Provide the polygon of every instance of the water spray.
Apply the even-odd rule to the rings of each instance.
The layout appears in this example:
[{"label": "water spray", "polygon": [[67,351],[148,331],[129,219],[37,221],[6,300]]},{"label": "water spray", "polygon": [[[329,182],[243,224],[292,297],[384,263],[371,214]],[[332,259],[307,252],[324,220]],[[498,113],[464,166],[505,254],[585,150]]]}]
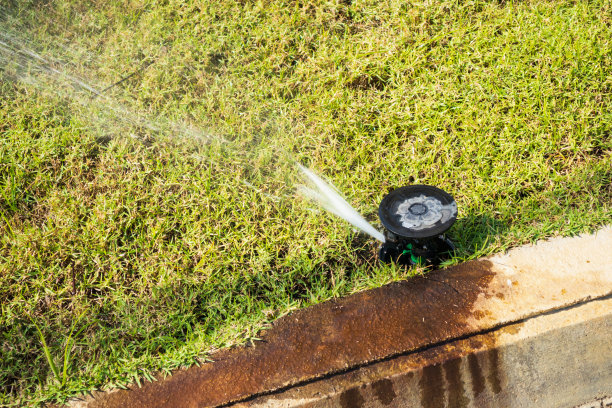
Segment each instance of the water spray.
[{"label": "water spray", "polygon": [[436,266],[449,256],[454,249],[454,244],[443,234],[455,223],[457,216],[457,206],[453,197],[446,192],[436,187],[425,185],[411,185],[395,189],[384,197],[379,206],[379,217],[385,229],[385,239],[379,250],[379,260],[386,263],[393,262],[398,264],[411,266],[416,265],[431,265]]},{"label": "water spray", "polygon": [[316,201],[328,211],[345,220],[357,228],[382,242],[386,241],[384,235],[370,224],[344,199],[332,184],[325,181],[319,176],[311,170],[297,163],[297,165],[302,174],[305,185],[300,186],[301,192],[306,196]]},{"label": "water spray", "polygon": [[[449,194],[433,186],[416,185],[398,188],[385,197],[379,207],[379,216],[385,229],[383,234],[366,221],[342,196],[334,186],[309,169],[290,159],[291,155],[283,153],[297,168],[303,183],[298,187],[304,195],[315,200],[324,208],[380,242],[379,259],[383,262],[394,262],[404,265],[438,265],[455,247],[443,234],[456,220],[457,208],[454,200]],[[59,61],[42,56],[23,44],[19,37],[0,30],[0,73],[35,85],[41,88],[51,87],[61,95],[69,95],[75,102],[88,107],[94,99],[104,98],[104,104],[96,114],[96,122],[104,126],[113,120],[120,122],[124,126],[134,126],[158,133],[186,136],[207,143],[215,141],[221,144],[230,143],[225,138],[208,134],[194,127],[170,121],[165,123],[159,119],[152,120],[133,112],[125,106],[107,97],[106,92],[147,69],[155,60],[147,61],[133,72],[101,90],[65,70]]]}]

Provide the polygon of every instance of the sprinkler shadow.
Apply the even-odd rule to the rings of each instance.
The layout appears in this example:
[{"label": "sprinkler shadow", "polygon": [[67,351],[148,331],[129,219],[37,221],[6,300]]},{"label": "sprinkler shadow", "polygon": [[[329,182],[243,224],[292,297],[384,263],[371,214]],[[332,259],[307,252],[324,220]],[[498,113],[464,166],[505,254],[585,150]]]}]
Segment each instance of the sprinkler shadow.
[{"label": "sprinkler shadow", "polygon": [[490,247],[496,244],[499,236],[504,235],[509,229],[507,222],[486,214],[469,214],[459,218],[447,234],[456,246],[456,257],[461,258],[469,258],[473,255],[487,254]]}]

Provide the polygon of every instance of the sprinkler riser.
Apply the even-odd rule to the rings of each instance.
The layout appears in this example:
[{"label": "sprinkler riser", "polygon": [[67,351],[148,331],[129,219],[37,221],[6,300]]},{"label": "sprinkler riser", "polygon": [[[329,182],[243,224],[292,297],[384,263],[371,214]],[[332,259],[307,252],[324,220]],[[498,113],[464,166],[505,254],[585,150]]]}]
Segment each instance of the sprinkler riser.
[{"label": "sprinkler riser", "polygon": [[407,266],[437,266],[442,262],[447,259],[449,254],[453,251],[455,247],[451,240],[444,235],[440,235],[435,237],[418,239],[402,238],[395,241],[387,241],[380,246],[379,253],[379,260],[384,263],[394,263]]},{"label": "sprinkler riser", "polygon": [[444,234],[456,220],[457,212],[456,204],[452,196],[436,187],[424,185],[413,185],[397,188],[383,198],[379,207],[379,216],[385,229],[385,241],[381,246],[379,252],[379,261],[386,263],[392,262],[403,265],[437,266],[448,257],[455,248],[453,244]]}]

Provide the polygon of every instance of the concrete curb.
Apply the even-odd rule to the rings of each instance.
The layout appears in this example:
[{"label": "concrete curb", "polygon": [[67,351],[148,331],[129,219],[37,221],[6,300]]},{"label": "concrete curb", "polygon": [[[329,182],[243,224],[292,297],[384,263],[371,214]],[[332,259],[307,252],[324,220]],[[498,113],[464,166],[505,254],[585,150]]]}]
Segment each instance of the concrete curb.
[{"label": "concrete curb", "polygon": [[[427,408],[435,406],[574,406],[598,398],[612,396],[612,357],[610,325],[612,314],[609,297],[612,292],[612,228],[607,227],[592,235],[555,239],[433,273],[302,310],[278,320],[255,346],[223,351],[213,356],[216,362],[178,371],[172,376],[136,389],[94,394],[84,400],[72,402],[73,407],[178,407],[237,406],[422,406]],[[561,363],[577,385],[569,388],[558,374]],[[604,373],[597,377],[585,374],[589,370]],[[533,373],[532,377],[520,376],[521,372]],[[538,376],[546,381],[538,386]]]},{"label": "concrete curb", "polygon": [[612,364],[611,319],[612,297],[605,297],[546,314],[540,315],[484,333],[387,360],[286,390],[232,405],[237,408],[342,407],[419,407],[428,408],[451,407],[612,407]]}]

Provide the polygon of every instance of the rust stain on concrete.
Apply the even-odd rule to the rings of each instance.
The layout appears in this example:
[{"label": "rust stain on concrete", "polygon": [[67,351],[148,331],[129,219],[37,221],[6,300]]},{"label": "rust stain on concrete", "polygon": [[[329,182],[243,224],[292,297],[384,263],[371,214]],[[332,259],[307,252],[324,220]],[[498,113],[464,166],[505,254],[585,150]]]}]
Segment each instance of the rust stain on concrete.
[{"label": "rust stain on concrete", "polygon": [[342,408],[360,408],[364,406],[365,400],[361,394],[358,387],[354,387],[356,388],[351,388],[344,391],[340,396],[340,404]]},{"label": "rust stain on concrete", "polygon": [[419,386],[421,393],[421,404],[423,408],[435,408],[444,406],[444,389],[440,389],[444,381],[441,364],[435,364],[433,365],[429,365],[423,368],[422,374],[419,382]]},{"label": "rust stain on concrete", "polygon": [[499,348],[492,348],[486,351],[488,357],[489,363],[489,367],[488,378],[492,388],[493,393],[497,394],[501,392],[502,390],[501,372],[500,363]]},{"label": "rust stain on concrete", "polygon": [[[88,404],[88,408],[185,407],[208,407],[226,404],[307,381],[468,334],[471,328],[468,319],[479,295],[491,296],[487,289],[494,275],[491,262],[481,259],[418,277],[315,306],[281,318],[261,336],[263,340],[250,347],[243,347],[222,351],[212,356],[214,362],[180,371],[165,379],[144,384],[142,388],[98,394],[94,400]],[[422,388],[424,406],[432,406],[443,395],[438,388],[445,370],[453,385],[457,401],[461,401],[462,384],[456,373],[459,368],[452,366],[433,365],[425,369]],[[359,406],[359,389],[349,391],[343,399],[350,406]],[[393,395],[387,384],[380,383],[380,402]],[[499,384],[497,372],[489,378],[495,385]]]},{"label": "rust stain on concrete", "polygon": [[467,355],[469,371],[472,381],[472,392],[475,397],[478,397],[485,389],[485,379],[476,353],[471,353]]},{"label": "rust stain on concrete", "polygon": [[463,381],[461,377],[461,370],[462,358],[455,358],[445,362],[443,366],[445,374],[446,383],[448,388],[448,408],[464,408],[468,406],[470,401],[467,397]]},{"label": "rust stain on concrete", "polygon": [[391,404],[397,395],[396,395],[392,381],[388,379],[382,379],[372,384],[373,393],[377,399],[382,405],[386,406]]}]

